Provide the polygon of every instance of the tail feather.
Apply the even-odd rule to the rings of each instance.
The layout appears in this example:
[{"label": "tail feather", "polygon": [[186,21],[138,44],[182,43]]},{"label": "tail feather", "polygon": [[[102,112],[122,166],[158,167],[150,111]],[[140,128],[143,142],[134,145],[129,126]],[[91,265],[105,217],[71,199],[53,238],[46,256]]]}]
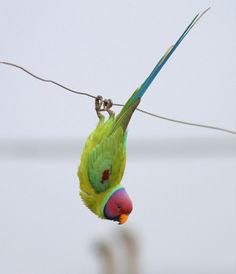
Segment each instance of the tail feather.
[{"label": "tail feather", "polygon": [[169,48],[159,61],[153,70],[147,78],[139,88],[135,90],[135,91],[126,103],[116,118],[112,131],[113,132],[119,127],[121,126],[125,132],[132,115],[134,111],[137,107],[139,103],[141,98],[162,68],[173,53],[189,32],[193,27],[199,20],[210,8],[209,8],[204,11],[203,12],[196,15],[188,26],[179,38],[176,43]]},{"label": "tail feather", "polygon": [[183,33],[179,38],[176,43],[169,48],[157,64],[151,73],[148,77],[143,83],[140,88],[138,93],[133,97],[133,100],[135,100],[142,97],[150,85],[162,68],[173,53],[189,32],[193,27],[200,19],[210,8],[207,9],[201,13],[197,14],[188,26]]}]

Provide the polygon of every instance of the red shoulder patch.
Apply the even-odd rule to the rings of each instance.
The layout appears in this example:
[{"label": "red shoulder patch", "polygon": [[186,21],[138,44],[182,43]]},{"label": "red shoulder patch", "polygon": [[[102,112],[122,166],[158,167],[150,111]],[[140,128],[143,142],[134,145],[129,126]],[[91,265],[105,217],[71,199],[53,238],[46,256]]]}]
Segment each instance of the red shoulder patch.
[{"label": "red shoulder patch", "polygon": [[107,169],[103,171],[101,183],[102,183],[107,180],[108,180],[110,175],[110,171]]}]

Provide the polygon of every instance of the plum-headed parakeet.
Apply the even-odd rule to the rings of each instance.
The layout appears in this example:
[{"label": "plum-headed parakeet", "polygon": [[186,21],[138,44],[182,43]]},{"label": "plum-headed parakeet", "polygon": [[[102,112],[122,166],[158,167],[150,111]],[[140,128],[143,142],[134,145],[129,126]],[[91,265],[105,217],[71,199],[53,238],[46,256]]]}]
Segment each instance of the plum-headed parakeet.
[{"label": "plum-headed parakeet", "polygon": [[[151,73],[141,86],[135,90],[135,91],[126,103],[119,114],[115,116],[113,111],[111,111],[112,100],[103,100],[101,96],[96,97],[95,108],[99,118],[99,122],[95,130],[89,136],[84,147],[78,172],[80,183],[80,194],[83,201],[88,208],[100,218],[116,221],[122,224],[126,221],[133,208],[132,203],[125,189],[121,184],[126,162],[126,149],[127,127],[131,118],[133,113],[139,104],[142,97],[151,83],[169,58],[187,34],[195,24],[206,11],[196,16],[195,17],[174,45],[170,47],[157,64]],[[105,118],[100,111],[107,111],[110,115],[106,122]]]}]

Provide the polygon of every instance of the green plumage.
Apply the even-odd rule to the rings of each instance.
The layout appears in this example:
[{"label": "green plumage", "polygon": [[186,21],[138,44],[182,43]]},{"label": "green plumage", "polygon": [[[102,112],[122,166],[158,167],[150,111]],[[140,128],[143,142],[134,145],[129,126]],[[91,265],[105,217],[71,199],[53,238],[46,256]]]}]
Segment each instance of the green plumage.
[{"label": "green plumage", "polygon": [[[80,181],[80,194],[82,199],[88,208],[97,215],[102,218],[104,217],[103,212],[104,205],[112,193],[121,187],[120,183],[124,173],[126,158],[126,149],[127,127],[129,121],[140,99],[134,103],[127,102],[127,104],[116,118],[112,115],[106,122],[103,116],[101,117],[95,130],[90,135],[87,140],[81,157],[81,161],[78,173]],[[109,170],[109,178],[104,181],[102,179],[104,170]]]},{"label": "green plumage", "polygon": [[81,158],[81,162],[79,167],[78,174],[80,181],[80,195],[86,206],[99,217],[104,218],[103,210],[108,200],[115,191],[121,188],[121,182],[124,172],[126,160],[126,147],[127,127],[131,118],[133,113],[139,104],[142,97],[156,76],[173,53],[188,33],[196,23],[208,9],[195,17],[174,45],[169,48],[157,64],[149,76],[138,89],[136,89],[121,111],[116,117],[112,116],[106,121],[102,115],[95,130],[91,133],[86,142]]}]

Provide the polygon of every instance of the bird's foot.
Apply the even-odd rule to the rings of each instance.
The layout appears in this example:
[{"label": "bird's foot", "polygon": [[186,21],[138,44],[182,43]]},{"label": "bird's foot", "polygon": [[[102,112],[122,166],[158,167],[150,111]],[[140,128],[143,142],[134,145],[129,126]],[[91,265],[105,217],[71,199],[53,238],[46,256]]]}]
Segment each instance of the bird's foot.
[{"label": "bird's foot", "polygon": [[104,99],[104,101],[102,96],[97,96],[95,100],[95,108],[97,115],[99,119],[103,116],[101,112],[104,111],[108,112],[108,113],[110,117],[115,115],[114,111],[111,110],[111,109],[113,105],[113,103],[111,99]]},{"label": "bird's foot", "polygon": [[103,117],[103,114],[102,116],[101,111],[103,111],[102,109],[103,101],[103,97],[101,96],[97,96],[95,100],[95,108],[97,115],[99,119],[102,117]]},{"label": "bird's foot", "polygon": [[111,109],[113,105],[113,103],[111,99],[106,99],[104,100],[103,101],[103,106],[105,111],[107,111],[110,117],[115,115],[115,112],[111,110]]}]

